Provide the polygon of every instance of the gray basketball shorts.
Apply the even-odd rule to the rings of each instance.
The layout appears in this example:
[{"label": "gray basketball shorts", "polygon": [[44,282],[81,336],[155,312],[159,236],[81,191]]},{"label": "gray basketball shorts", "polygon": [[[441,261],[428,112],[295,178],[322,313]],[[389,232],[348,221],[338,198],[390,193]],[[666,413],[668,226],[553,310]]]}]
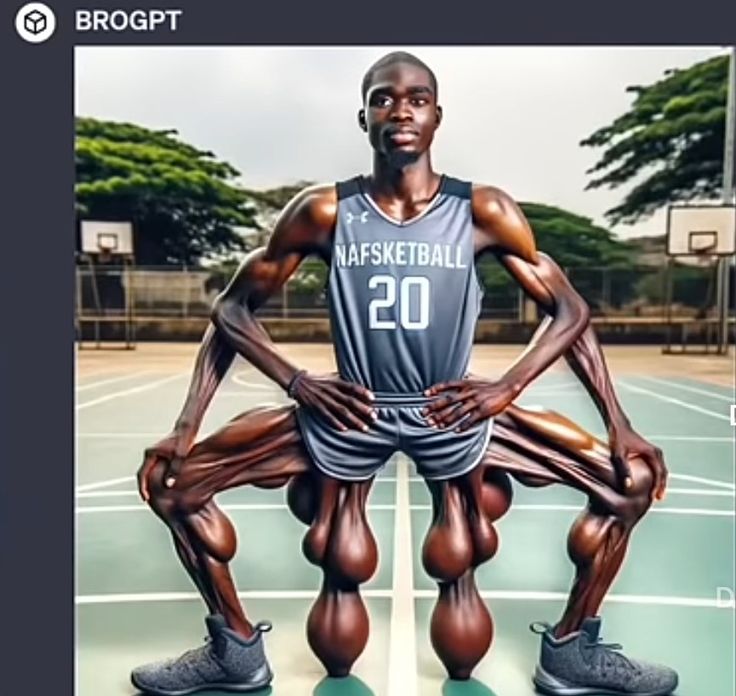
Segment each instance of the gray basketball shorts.
[{"label": "gray basketball shorts", "polygon": [[342,480],[366,480],[375,475],[396,452],[401,452],[415,462],[417,473],[426,479],[437,480],[455,477],[470,471],[480,462],[487,448],[492,430],[492,419],[482,421],[466,431],[459,433],[454,432],[454,426],[441,429],[430,427],[421,411],[430,400],[421,393],[405,394],[375,392],[374,406],[379,418],[364,432],[356,430],[339,431],[327,422],[318,413],[300,406],[296,410],[297,420],[307,449],[316,467],[330,477]]}]

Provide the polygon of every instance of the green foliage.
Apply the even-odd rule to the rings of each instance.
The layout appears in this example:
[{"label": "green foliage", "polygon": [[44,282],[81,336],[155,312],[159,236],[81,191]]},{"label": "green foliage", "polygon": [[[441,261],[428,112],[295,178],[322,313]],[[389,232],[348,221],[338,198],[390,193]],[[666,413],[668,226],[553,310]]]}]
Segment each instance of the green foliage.
[{"label": "green foliage", "polygon": [[233,230],[234,226],[257,227],[254,218],[255,209],[247,193],[231,184],[231,180],[239,174],[230,164],[216,160],[213,153],[197,149],[177,139],[174,130],[153,131],[133,124],[109,122],[88,118],[76,118],[76,204],[79,218],[133,221],[136,261],[143,265],[172,264],[194,264],[206,256],[245,249],[243,239]]},{"label": "green foliage", "polygon": [[[596,225],[589,219],[560,208],[536,203],[520,203],[521,208],[528,220],[535,235],[538,249],[553,258],[557,264],[566,269],[583,267],[596,269],[592,274],[574,274],[573,283],[589,304],[595,309],[601,302],[605,289],[600,280],[600,268],[627,268],[635,261],[635,254],[627,245],[617,240],[610,231]],[[479,265],[479,274],[489,299],[488,306],[515,307],[519,291],[517,285],[493,259],[483,259]],[[631,286],[620,290],[616,300],[622,304],[630,297]]]},{"label": "green foliage", "polygon": [[600,160],[587,172],[595,176],[588,183],[587,189],[603,187],[614,189],[641,176],[646,177],[631,189],[620,204],[605,213],[613,225],[622,222],[631,223],[649,215],[667,203],[701,197],[713,197],[719,193],[722,185],[728,65],[728,56],[720,56],[683,69],[667,71],[664,78],[651,85],[627,87],[636,96],[632,108],[609,125],[598,130],[580,144],[584,146],[605,148]]},{"label": "green foliage", "polygon": [[280,212],[289,202],[295,196],[305,188],[311,185],[311,182],[302,181],[292,185],[287,185],[261,191],[259,190],[247,190],[248,195],[264,209],[276,213]]}]

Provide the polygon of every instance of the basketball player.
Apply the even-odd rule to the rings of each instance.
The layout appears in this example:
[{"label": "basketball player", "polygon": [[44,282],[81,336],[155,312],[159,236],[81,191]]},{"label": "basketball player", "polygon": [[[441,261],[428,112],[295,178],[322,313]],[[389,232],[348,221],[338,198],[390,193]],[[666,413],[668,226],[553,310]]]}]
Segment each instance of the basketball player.
[{"label": "basketball player", "polygon": [[[601,643],[598,609],[622,562],[633,527],[665,489],[667,473],[660,452],[633,431],[616,398],[584,304],[554,261],[537,251],[532,233],[520,209],[505,192],[434,172],[429,149],[442,118],[435,75],[410,53],[392,53],[377,61],[364,77],[358,122],[373,148],[372,174],[304,190],[283,210],[267,247],[250,254],[216,303],[197,359],[188,396],[172,434],[148,450],[138,476],[141,495],[170,529],[178,556],[207,603],[210,642],[177,658],[134,669],[132,683],[148,693],[175,696],[209,688],[249,691],[267,686],[273,677],[262,646],[269,623],[250,623],[239,600],[228,566],[235,552],[235,529],[212,499],[221,490],[248,484],[271,488],[288,483],[288,505],[309,528],[304,539],[305,556],[324,571],[324,581],[307,623],[308,642],[331,676],[346,676],[368,640],[368,616],[358,589],[377,569],[377,546],[366,521],[365,502],[376,473],[397,450],[411,457],[433,494],[433,519],[423,547],[423,565],[439,585],[439,597],[431,620],[431,642],[451,678],[467,679],[492,642],[492,619],[475,586],[474,569],[496,553],[497,537],[493,524],[511,505],[509,474],[525,485],[564,484],[585,492],[590,499],[571,529],[567,547],[577,572],[567,607],[557,624],[532,625],[542,635],[540,659],[533,678],[538,689],[548,694],[669,694],[678,682],[673,670],[626,658],[613,645]],[[254,314],[275,293],[310,255],[329,265],[329,305],[338,374],[309,374],[282,356]],[[495,256],[547,316],[526,352],[497,380],[466,374],[482,295],[474,264],[486,252]],[[511,404],[527,385],[563,355],[589,391],[608,428],[609,444],[602,443],[556,413],[530,413]],[[194,443],[205,409],[237,353],[285,390],[296,404],[250,410],[198,444]]]}]

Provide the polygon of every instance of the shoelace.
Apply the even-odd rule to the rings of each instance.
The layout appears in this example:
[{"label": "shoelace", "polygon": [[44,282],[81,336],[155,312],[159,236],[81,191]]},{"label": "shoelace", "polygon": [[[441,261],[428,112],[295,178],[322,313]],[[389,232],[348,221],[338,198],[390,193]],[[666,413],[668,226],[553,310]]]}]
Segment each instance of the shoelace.
[{"label": "shoelace", "polygon": [[616,663],[622,661],[631,669],[638,672],[638,670],[632,661],[623,654],[617,651],[623,650],[623,646],[618,643],[606,643],[599,639],[582,643],[583,648],[594,651],[593,653],[601,656],[598,664],[606,669]]},{"label": "shoelace", "polygon": [[[600,655],[599,661],[599,665],[606,669],[613,664],[616,660],[625,662],[628,667],[638,673],[640,671],[631,660],[621,653],[616,651],[623,650],[623,646],[618,643],[605,643],[599,637],[592,642],[589,638],[582,643],[583,648],[593,651],[595,655]],[[546,622],[533,622],[529,627],[532,632],[539,635],[552,631],[554,627],[550,624]]]}]

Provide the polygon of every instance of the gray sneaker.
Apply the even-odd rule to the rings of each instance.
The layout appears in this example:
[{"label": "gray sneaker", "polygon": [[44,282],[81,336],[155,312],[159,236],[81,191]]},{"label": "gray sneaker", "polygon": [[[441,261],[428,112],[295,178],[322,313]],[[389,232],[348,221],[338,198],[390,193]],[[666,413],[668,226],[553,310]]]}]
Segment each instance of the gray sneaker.
[{"label": "gray sneaker", "polygon": [[273,676],[264,652],[262,633],[272,630],[269,622],[261,622],[255,626],[255,634],[249,639],[245,639],[227,627],[224,617],[217,615],[212,615],[205,618],[209,636],[204,646],[188,651],[179,657],[138,667],[131,674],[131,681],[136,688],[145,693],[160,696],[182,696],[206,689],[214,689],[239,692],[249,692],[264,688],[270,684]]},{"label": "gray sneaker", "polygon": [[651,664],[628,658],[618,651],[622,649],[621,645],[601,642],[599,637],[601,622],[599,617],[584,619],[581,630],[558,639],[553,636],[553,627],[548,624],[536,623],[529,626],[533,632],[542,635],[540,659],[533,677],[533,681],[539,692],[554,696],[583,696],[592,694],[611,696],[667,696],[676,688],[678,683],[678,674],[668,667]]}]

